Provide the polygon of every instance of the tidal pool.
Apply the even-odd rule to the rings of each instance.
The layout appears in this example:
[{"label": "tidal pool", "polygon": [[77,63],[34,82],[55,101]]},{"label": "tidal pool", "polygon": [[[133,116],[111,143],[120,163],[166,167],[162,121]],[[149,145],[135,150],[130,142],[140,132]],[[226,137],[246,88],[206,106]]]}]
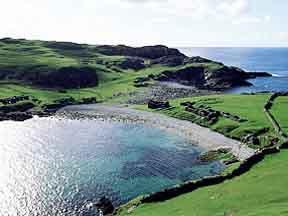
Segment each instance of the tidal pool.
[{"label": "tidal pool", "polygon": [[50,118],[35,118],[22,122],[14,122],[8,121],[0,123],[0,215],[19,215],[23,216],[50,215],[96,215],[95,210],[90,206],[100,197],[105,196],[112,200],[115,206],[128,201],[136,196],[153,192],[181,183],[185,181],[219,173],[224,167],[221,163],[216,161],[207,163],[200,162],[197,158],[203,150],[184,138],[156,128],[134,123],[83,119],[77,120]]}]

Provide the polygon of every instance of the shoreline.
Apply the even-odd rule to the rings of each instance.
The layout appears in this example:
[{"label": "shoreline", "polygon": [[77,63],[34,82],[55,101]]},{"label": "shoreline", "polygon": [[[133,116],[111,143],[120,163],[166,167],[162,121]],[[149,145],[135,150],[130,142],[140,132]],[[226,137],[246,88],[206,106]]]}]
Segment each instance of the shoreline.
[{"label": "shoreline", "polygon": [[107,119],[129,121],[137,123],[143,123],[151,127],[156,127],[178,135],[183,136],[196,145],[203,148],[208,151],[212,150],[216,150],[220,148],[226,148],[231,149],[231,153],[241,161],[243,161],[249,158],[255,154],[255,150],[252,149],[238,141],[227,137],[208,128],[203,127],[191,122],[170,117],[161,114],[138,110],[130,108],[124,105],[114,105],[94,104],[89,105],[74,105],[65,107],[57,111],[56,116],[63,116],[73,118],[86,118]]}]

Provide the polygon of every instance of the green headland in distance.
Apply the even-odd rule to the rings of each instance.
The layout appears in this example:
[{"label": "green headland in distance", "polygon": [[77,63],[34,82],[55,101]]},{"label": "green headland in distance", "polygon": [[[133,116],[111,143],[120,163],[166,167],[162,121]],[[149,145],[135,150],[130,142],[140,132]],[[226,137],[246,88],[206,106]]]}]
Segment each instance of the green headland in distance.
[{"label": "green headland in distance", "polygon": [[[252,73],[246,73],[242,70],[238,68],[225,66],[224,64],[199,57],[194,57],[190,58],[181,53],[177,50],[162,46],[154,46],[138,48],[127,47],[123,45],[115,46],[97,46],[64,42],[30,41],[32,40],[4,38],[0,40],[0,98],[22,94],[33,96],[37,101],[37,107],[50,103],[57,99],[70,96],[77,100],[81,99],[81,97],[97,97],[97,101],[123,101],[136,92],[142,87],[146,87],[152,84],[156,81],[163,81],[176,80],[182,83],[196,86],[202,89],[215,90],[221,90],[236,86],[250,85],[247,79],[256,76]],[[269,75],[264,72],[262,75]]]}]

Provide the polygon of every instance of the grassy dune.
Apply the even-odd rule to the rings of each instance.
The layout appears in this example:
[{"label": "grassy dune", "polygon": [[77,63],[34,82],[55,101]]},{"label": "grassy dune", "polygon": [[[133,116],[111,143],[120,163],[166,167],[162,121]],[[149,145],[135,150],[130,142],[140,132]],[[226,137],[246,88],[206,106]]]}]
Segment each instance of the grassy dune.
[{"label": "grassy dune", "polygon": [[122,216],[126,215],[135,216],[165,216],[169,215],[190,216],[254,216],[258,215],[265,216],[288,215],[288,192],[285,190],[288,179],[288,172],[286,168],[288,165],[288,150],[283,150],[282,152],[276,155],[268,156],[259,164],[246,174],[218,185],[202,188],[195,191],[164,202],[149,204],[144,204],[133,210],[129,215],[126,208],[118,214]]}]

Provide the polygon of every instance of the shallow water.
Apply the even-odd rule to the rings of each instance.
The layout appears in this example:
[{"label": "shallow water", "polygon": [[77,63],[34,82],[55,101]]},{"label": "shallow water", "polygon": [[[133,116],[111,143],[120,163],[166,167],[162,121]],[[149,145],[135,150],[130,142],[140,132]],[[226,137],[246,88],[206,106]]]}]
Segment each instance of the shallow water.
[{"label": "shallow water", "polygon": [[189,56],[197,56],[197,55],[218,61],[222,62],[227,65],[236,66],[244,69],[248,71],[258,72],[256,71],[273,73],[273,77],[263,78],[257,78],[249,81],[254,85],[249,87],[244,87],[232,89],[232,90],[228,92],[236,93],[249,92],[272,91],[288,91],[288,62],[287,58],[288,54],[288,48],[268,48],[238,47],[207,47],[203,48],[199,47],[190,47],[186,48],[179,48],[182,52]]},{"label": "shallow water", "polygon": [[183,138],[163,131],[140,124],[93,120],[74,120],[50,118],[35,118],[24,122],[0,122],[0,161],[1,165],[0,180],[0,215],[82,215],[94,215],[95,211],[90,204],[95,202],[100,197],[104,195],[113,200],[114,205],[118,205],[139,195],[154,192],[190,179],[196,179],[204,176],[216,174],[224,168],[220,162],[201,163],[196,159],[202,150]]}]

